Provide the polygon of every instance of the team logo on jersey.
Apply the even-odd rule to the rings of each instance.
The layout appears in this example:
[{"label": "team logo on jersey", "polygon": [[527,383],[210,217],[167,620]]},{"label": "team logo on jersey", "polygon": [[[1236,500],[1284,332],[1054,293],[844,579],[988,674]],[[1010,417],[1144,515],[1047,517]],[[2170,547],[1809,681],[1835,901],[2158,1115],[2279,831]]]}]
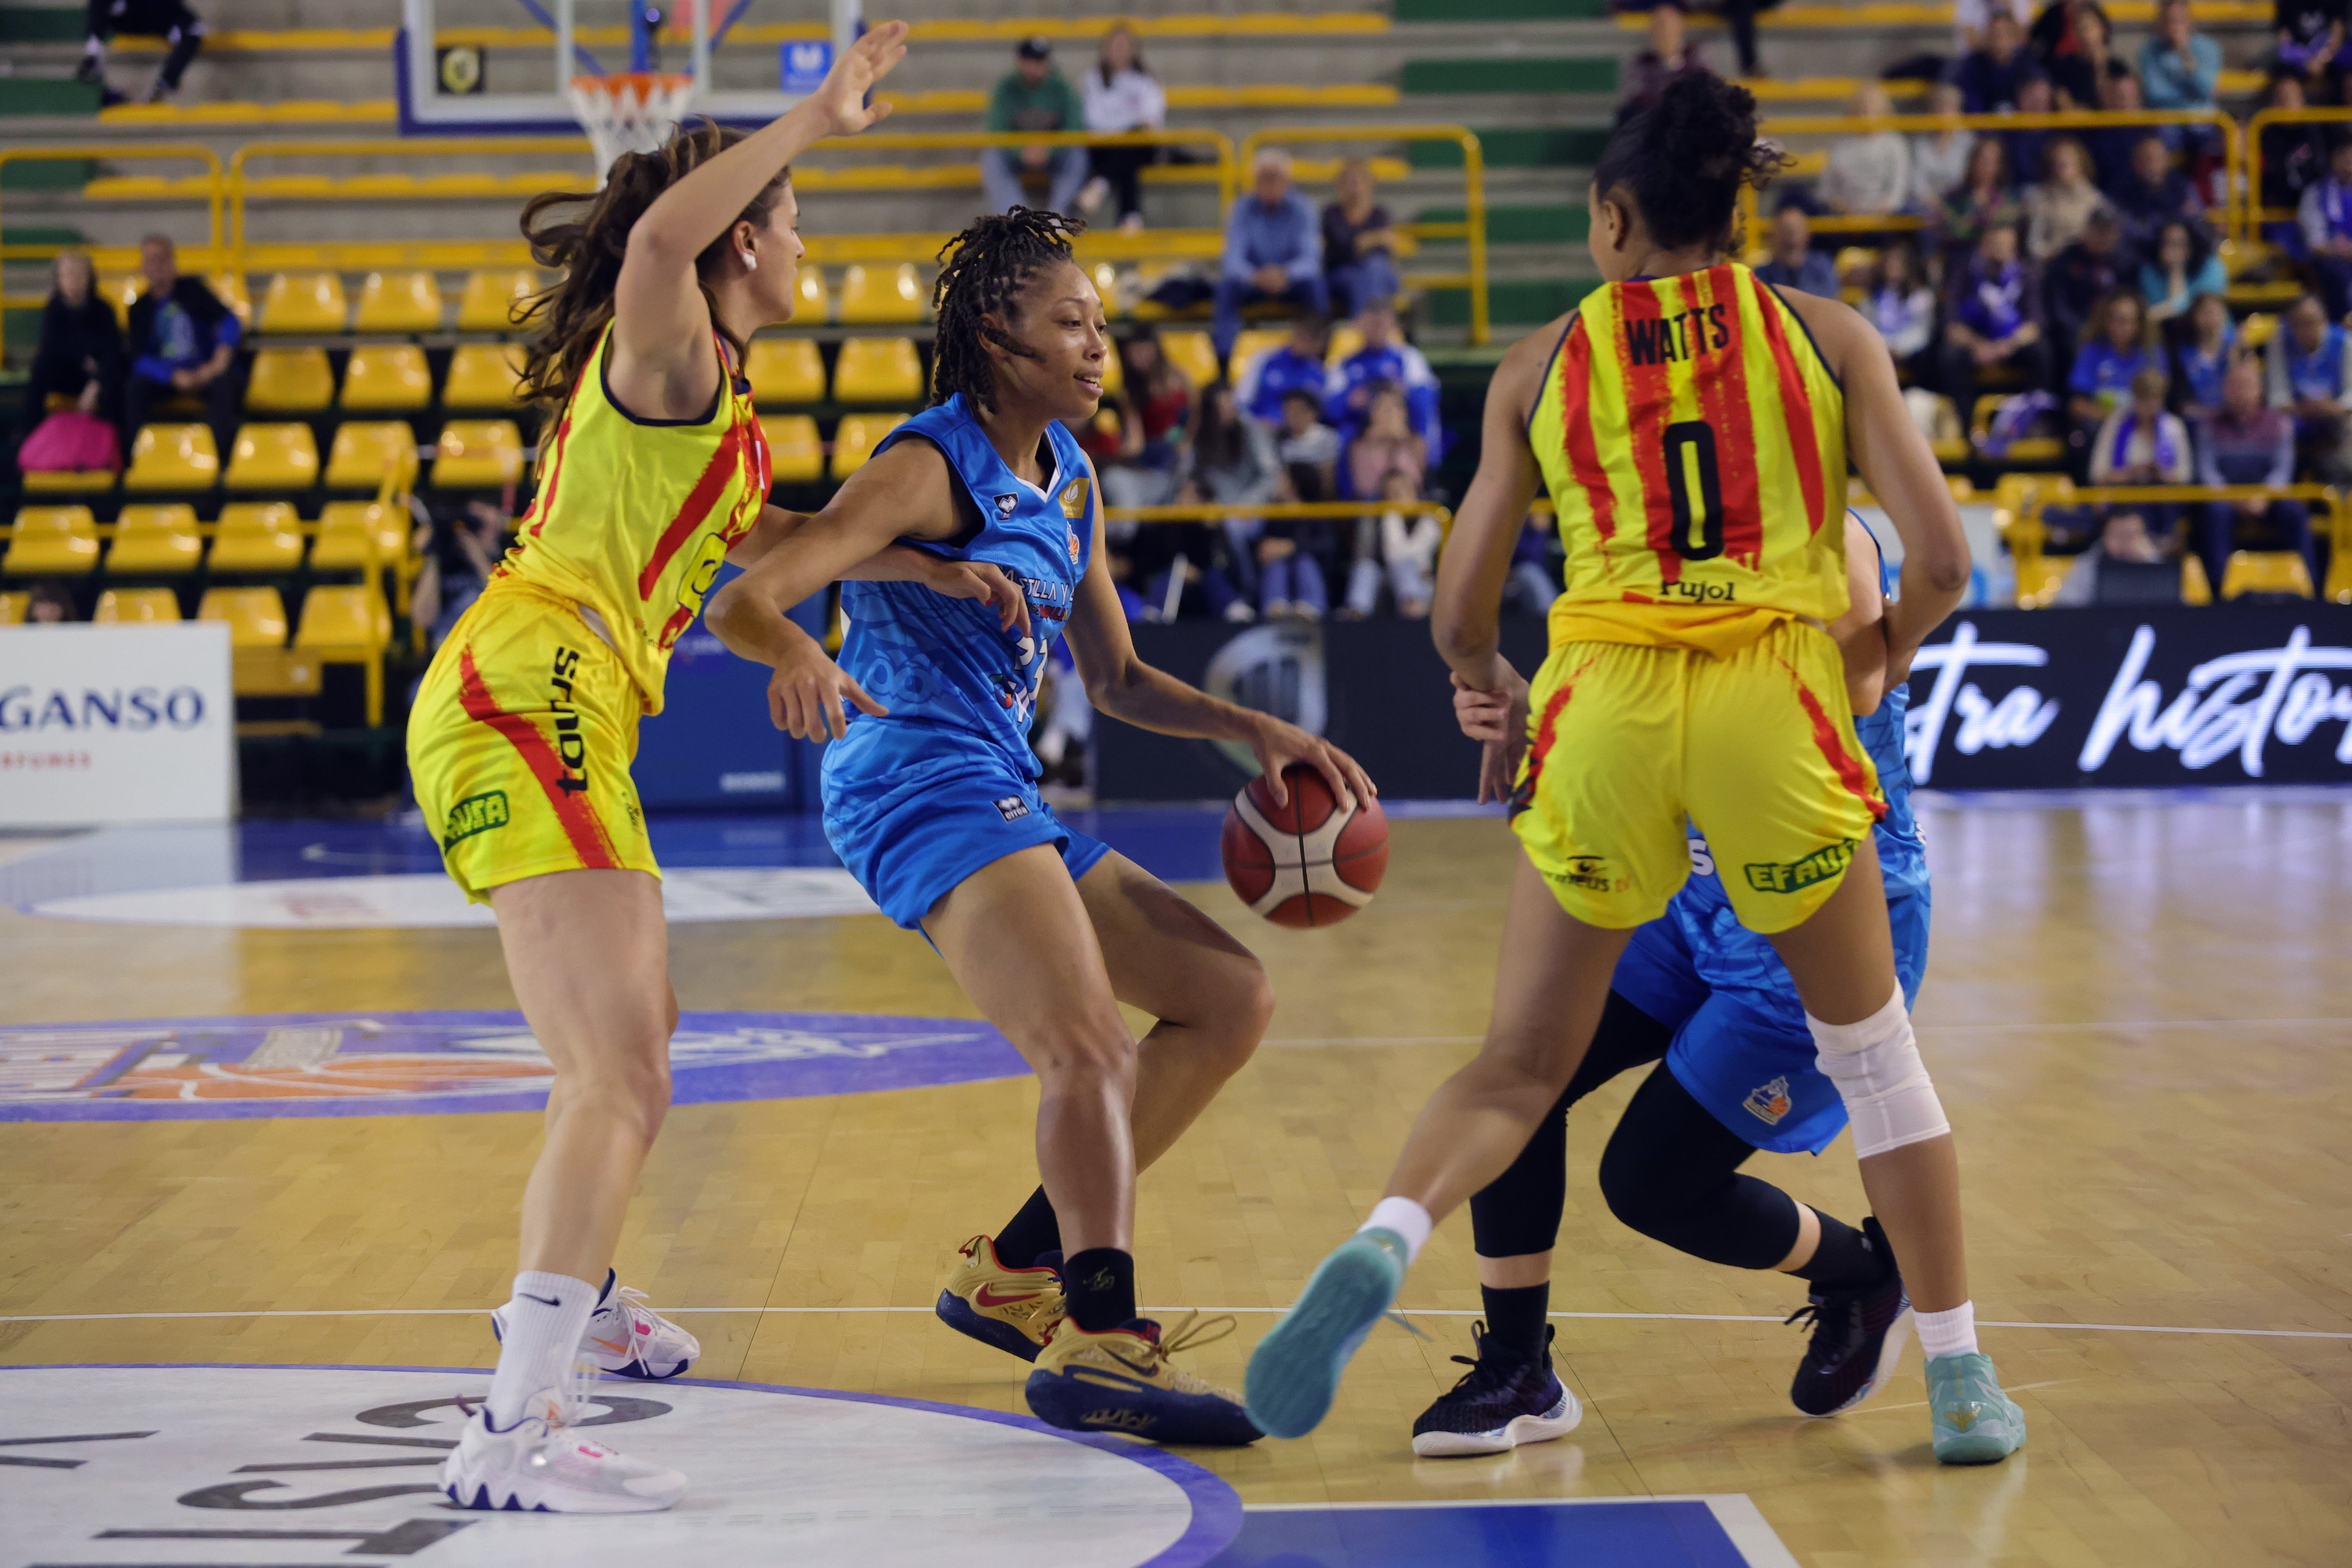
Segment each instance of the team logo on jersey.
[{"label": "team logo on jersey", "polygon": [[1743,868],[1749,887],[1757,891],[1791,893],[1838,877],[1852,861],[1858,841],[1847,840],[1822,847],[1796,861],[1784,864],[1749,863]]},{"label": "team logo on jersey", "polygon": [[1777,1077],[1769,1082],[1751,1089],[1743,1102],[1743,1109],[1769,1125],[1778,1125],[1793,1108],[1786,1077]]},{"label": "team logo on jersey", "polygon": [[449,810],[443,836],[443,844],[445,850],[458,841],[479,833],[506,826],[509,820],[509,802],[504,790],[495,790],[460,800]]},{"label": "team logo on jersey", "polygon": [[1074,529],[1066,528],[1066,544],[1070,561],[1074,566],[1079,563],[1081,556],[1081,546],[1079,539]]},{"label": "team logo on jersey", "polygon": [[1086,516],[1090,494],[1090,481],[1083,477],[1074,480],[1060,492],[1058,500],[1066,519],[1075,521]]},{"label": "team logo on jersey", "polygon": [[1575,856],[1568,858],[1555,879],[1570,885],[1596,891],[1612,892],[1624,889],[1624,880],[1612,875],[1605,858],[1592,856]]},{"label": "team logo on jersey", "polygon": [[1000,521],[1008,520],[1012,517],[1018,505],[1018,497],[1016,493],[997,494],[993,499],[994,507]]}]

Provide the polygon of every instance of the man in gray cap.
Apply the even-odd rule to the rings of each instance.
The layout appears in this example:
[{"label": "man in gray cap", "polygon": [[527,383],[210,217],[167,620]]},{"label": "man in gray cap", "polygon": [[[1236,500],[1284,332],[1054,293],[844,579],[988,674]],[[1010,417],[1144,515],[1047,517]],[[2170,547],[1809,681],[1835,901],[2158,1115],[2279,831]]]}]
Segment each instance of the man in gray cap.
[{"label": "man in gray cap", "polygon": [[[1016,46],[1016,70],[1000,79],[992,97],[986,128],[992,133],[1047,132],[1082,130],[1084,125],[1082,102],[1075,90],[1053,65],[1050,41],[1034,35]],[[981,166],[989,209],[1002,213],[1015,205],[1036,205],[1022,188],[1024,172],[1044,171],[1051,184],[1045,205],[1055,212],[1070,213],[1090,170],[1086,148],[1080,146],[1036,144],[1019,148],[992,147],[982,150]]]}]

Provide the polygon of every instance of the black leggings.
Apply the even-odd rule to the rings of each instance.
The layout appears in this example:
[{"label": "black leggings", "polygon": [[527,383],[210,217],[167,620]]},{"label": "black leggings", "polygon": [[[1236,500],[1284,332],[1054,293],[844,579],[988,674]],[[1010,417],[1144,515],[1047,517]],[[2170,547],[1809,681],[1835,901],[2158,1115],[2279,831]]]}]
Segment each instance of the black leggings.
[{"label": "black leggings", "polygon": [[[1664,1068],[1652,1072],[1636,1092],[1605,1148],[1598,1173],[1602,1194],[1618,1220],[1645,1236],[1710,1262],[1751,1269],[1771,1269],[1792,1250],[1801,1229],[1796,1202],[1770,1184],[1737,1173],[1755,1148],[1727,1130]],[[1664,1058],[1673,1033],[1612,991],[1590,1050],[1560,1098],[1510,1168],[1470,1200],[1476,1251],[1483,1258],[1506,1258],[1549,1251],[1555,1246],[1565,1205],[1566,1116],[1570,1107],[1626,1069]]]}]

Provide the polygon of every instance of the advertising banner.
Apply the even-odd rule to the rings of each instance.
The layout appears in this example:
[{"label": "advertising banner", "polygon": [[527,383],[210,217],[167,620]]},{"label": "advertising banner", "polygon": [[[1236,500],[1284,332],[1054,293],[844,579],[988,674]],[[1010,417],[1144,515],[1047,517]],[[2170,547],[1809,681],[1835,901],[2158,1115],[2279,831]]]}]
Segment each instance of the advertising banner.
[{"label": "advertising banner", "polygon": [[0,632],[0,828],[230,819],[235,811],[235,724],[228,627],[216,622],[163,625],[74,625],[14,627]]},{"label": "advertising banner", "polygon": [[[2352,607],[2318,604],[1964,611],[1947,622],[1918,657],[1911,680],[1906,748],[1920,784],[1954,789],[2352,782]],[[1144,658],[1225,698],[1297,721],[1355,753],[1391,798],[1463,798],[1475,794],[1475,752],[1454,724],[1446,670],[1430,646],[1426,622],[1367,621],[1349,624],[1277,623],[1242,628],[1203,622],[1133,628]],[[1106,722],[1097,730],[1098,796],[1106,801],[1208,799],[1234,794],[1253,770],[1244,753]],[[1504,622],[1504,652],[1523,673],[1532,673],[1544,651],[1543,622],[1519,617]]]}]

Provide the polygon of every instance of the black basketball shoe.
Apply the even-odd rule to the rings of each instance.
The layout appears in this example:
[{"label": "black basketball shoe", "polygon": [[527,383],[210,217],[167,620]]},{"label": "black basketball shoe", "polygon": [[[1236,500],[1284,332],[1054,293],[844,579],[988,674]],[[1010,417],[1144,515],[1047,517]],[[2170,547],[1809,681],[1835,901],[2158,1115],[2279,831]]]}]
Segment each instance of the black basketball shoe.
[{"label": "black basketball shoe", "polygon": [[1523,1443],[1548,1441],[1568,1434],[1581,1421],[1581,1405],[1553,1373],[1549,1352],[1554,1331],[1547,1325],[1544,1352],[1536,1359],[1524,1358],[1492,1342],[1482,1322],[1472,1325],[1475,1358],[1455,1356],[1450,1359],[1471,1367],[1452,1390],[1438,1398],[1413,1424],[1412,1448],[1421,1457],[1459,1457],[1503,1453]]},{"label": "black basketball shoe", "polygon": [[1885,1277],[1875,1284],[1853,1289],[1817,1290],[1787,1321],[1811,1321],[1811,1339],[1790,1387],[1790,1396],[1798,1410],[1813,1416],[1832,1415],[1859,1405],[1878,1388],[1895,1367],[1911,1330],[1912,1308],[1887,1240],[1874,1217],[1865,1217],[1862,1226],[1873,1247],[1889,1262]]}]

